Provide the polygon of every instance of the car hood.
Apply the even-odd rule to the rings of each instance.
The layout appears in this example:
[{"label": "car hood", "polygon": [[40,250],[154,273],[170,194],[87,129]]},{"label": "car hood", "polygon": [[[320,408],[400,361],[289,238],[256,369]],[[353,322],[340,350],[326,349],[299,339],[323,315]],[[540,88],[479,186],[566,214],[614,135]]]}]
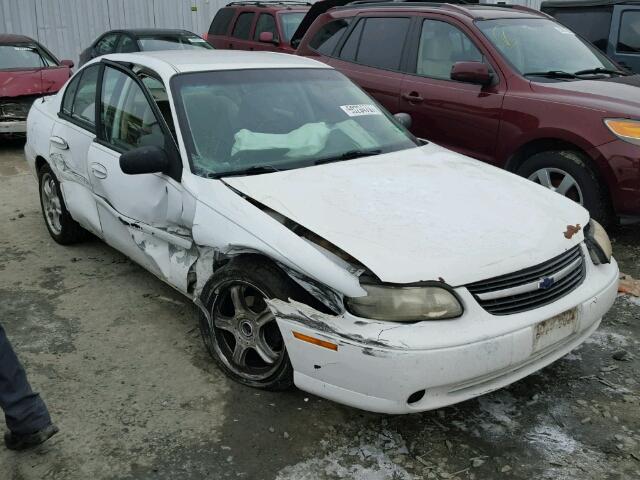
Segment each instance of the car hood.
[{"label": "car hood", "polygon": [[42,85],[42,77],[40,68],[30,70],[8,70],[0,71],[0,98],[5,97],[13,97],[25,95],[34,95],[41,94],[43,90]]},{"label": "car hood", "polygon": [[443,280],[453,287],[520,270],[545,261],[567,250],[583,240],[582,231],[568,239],[564,234],[569,226],[588,222],[589,215],[581,206],[529,181],[494,167],[465,157],[433,144],[423,147],[343,162],[254,176],[224,178],[228,185],[303,226],[342,249],[367,267],[384,282],[402,284],[431,280]]},{"label": "car hood", "polygon": [[559,100],[566,103],[579,104],[585,107],[601,110],[610,114],[631,115],[640,118],[640,75],[632,75],[625,77],[616,77],[608,79],[592,80],[583,80],[564,82],[545,83],[531,82],[531,88],[535,92],[560,96]]}]

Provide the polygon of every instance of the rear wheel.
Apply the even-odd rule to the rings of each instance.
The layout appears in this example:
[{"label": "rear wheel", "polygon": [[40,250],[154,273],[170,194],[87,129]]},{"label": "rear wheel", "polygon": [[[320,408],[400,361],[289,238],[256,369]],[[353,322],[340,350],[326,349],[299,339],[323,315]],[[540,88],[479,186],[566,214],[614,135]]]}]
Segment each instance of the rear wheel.
[{"label": "rear wheel", "polygon": [[57,243],[67,245],[79,242],[88,238],[89,233],[78,224],[71,216],[67,209],[60,189],[60,185],[51,168],[45,164],[38,170],[40,201],[42,211],[46,226],[51,236]]},{"label": "rear wheel", "polygon": [[518,170],[518,174],[530,180],[554,191],[580,204],[586,208],[594,219],[603,224],[610,224],[612,220],[612,214],[605,188],[598,178],[595,172],[591,169],[583,155],[577,152],[569,151],[546,151],[534,155],[527,159]]},{"label": "rear wheel", "polygon": [[285,390],[293,386],[293,369],[286,351],[285,345],[274,315],[268,307],[266,300],[276,298],[284,300],[294,296],[296,288],[284,273],[268,261],[254,257],[233,260],[214,274],[204,287],[201,300],[208,312],[209,318],[200,312],[200,328],[203,340],[211,356],[227,376],[245,385],[270,390]]}]

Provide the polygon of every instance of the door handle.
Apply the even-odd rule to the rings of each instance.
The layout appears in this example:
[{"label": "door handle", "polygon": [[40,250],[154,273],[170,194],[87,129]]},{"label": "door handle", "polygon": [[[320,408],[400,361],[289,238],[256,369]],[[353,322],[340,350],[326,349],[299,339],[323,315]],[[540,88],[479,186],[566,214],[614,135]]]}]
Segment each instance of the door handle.
[{"label": "door handle", "polygon": [[67,142],[62,138],[58,136],[51,136],[50,139],[50,143],[54,145],[58,148],[62,150],[66,150],[70,148]]},{"label": "door handle", "polygon": [[407,101],[411,103],[420,103],[424,101],[424,98],[420,96],[418,92],[411,92],[407,94],[402,94],[402,98]]},{"label": "door handle", "polygon": [[107,178],[108,174],[106,167],[99,163],[95,162],[94,161],[91,165],[91,171],[95,177],[99,179],[103,179]]}]

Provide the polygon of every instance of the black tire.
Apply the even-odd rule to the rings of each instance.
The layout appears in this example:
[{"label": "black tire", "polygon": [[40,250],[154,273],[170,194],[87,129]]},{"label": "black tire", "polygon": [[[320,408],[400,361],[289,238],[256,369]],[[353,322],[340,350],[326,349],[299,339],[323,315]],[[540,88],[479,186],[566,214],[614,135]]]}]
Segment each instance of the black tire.
[{"label": "black tire", "polygon": [[[293,370],[279,329],[274,319],[271,334],[276,341],[279,334],[281,342],[281,358],[272,370],[268,370],[259,378],[252,377],[253,369],[248,374],[229,357],[233,357],[232,348],[229,344],[232,337],[235,346],[241,333],[239,328],[235,329],[237,333],[233,334],[216,326],[215,316],[223,304],[226,291],[240,285],[247,289],[255,288],[260,293],[270,299],[276,298],[284,300],[300,297],[299,287],[281,270],[273,263],[257,256],[247,256],[234,259],[214,273],[204,287],[200,298],[202,303],[209,313],[210,323],[203,311],[199,312],[199,322],[202,338],[209,353],[221,370],[230,378],[244,385],[265,390],[280,391],[293,388]],[[237,318],[234,306],[233,318]],[[262,360],[258,354],[255,359]]]},{"label": "black tire", "polygon": [[[582,204],[590,213],[592,218],[606,226],[610,225],[613,221],[613,216],[606,188],[596,173],[589,165],[584,155],[578,152],[566,150],[567,151],[546,151],[530,156],[516,172],[527,179],[545,169],[556,169],[569,174],[575,181],[580,190],[574,189],[567,197]],[[578,196],[583,199],[579,202]]]},{"label": "black tire", "polygon": [[[61,191],[59,182],[49,165],[45,164],[38,171],[40,204],[46,226],[52,238],[58,243],[62,245],[68,245],[80,242],[85,240],[90,236],[89,232],[80,226],[71,216],[66,207]],[[59,203],[57,221],[54,221],[53,217],[47,214],[48,209],[47,205],[48,201],[45,190],[46,186]]]}]

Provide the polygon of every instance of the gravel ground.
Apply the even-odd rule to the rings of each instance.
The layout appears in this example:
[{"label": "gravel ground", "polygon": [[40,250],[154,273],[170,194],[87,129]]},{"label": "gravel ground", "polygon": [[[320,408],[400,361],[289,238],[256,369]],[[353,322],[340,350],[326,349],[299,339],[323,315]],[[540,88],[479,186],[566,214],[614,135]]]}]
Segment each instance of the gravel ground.
[{"label": "gravel ground", "polygon": [[[32,452],[17,454],[0,448],[0,478],[12,480],[49,479],[215,479],[230,478],[296,480],[356,479],[360,480],[457,479],[640,479],[640,299],[621,296],[594,336],[580,348],[548,368],[498,392],[451,407],[406,417],[371,414],[345,407],[297,391],[275,394],[246,389],[226,379],[212,364],[204,350],[196,328],[194,308],[184,298],[99,240],[72,247],[60,247],[49,238],[40,213],[36,185],[23,160],[20,142],[0,140],[0,318],[26,366],[34,387],[42,393],[62,433]],[[640,227],[615,231],[614,249],[623,271],[640,279]]]}]

